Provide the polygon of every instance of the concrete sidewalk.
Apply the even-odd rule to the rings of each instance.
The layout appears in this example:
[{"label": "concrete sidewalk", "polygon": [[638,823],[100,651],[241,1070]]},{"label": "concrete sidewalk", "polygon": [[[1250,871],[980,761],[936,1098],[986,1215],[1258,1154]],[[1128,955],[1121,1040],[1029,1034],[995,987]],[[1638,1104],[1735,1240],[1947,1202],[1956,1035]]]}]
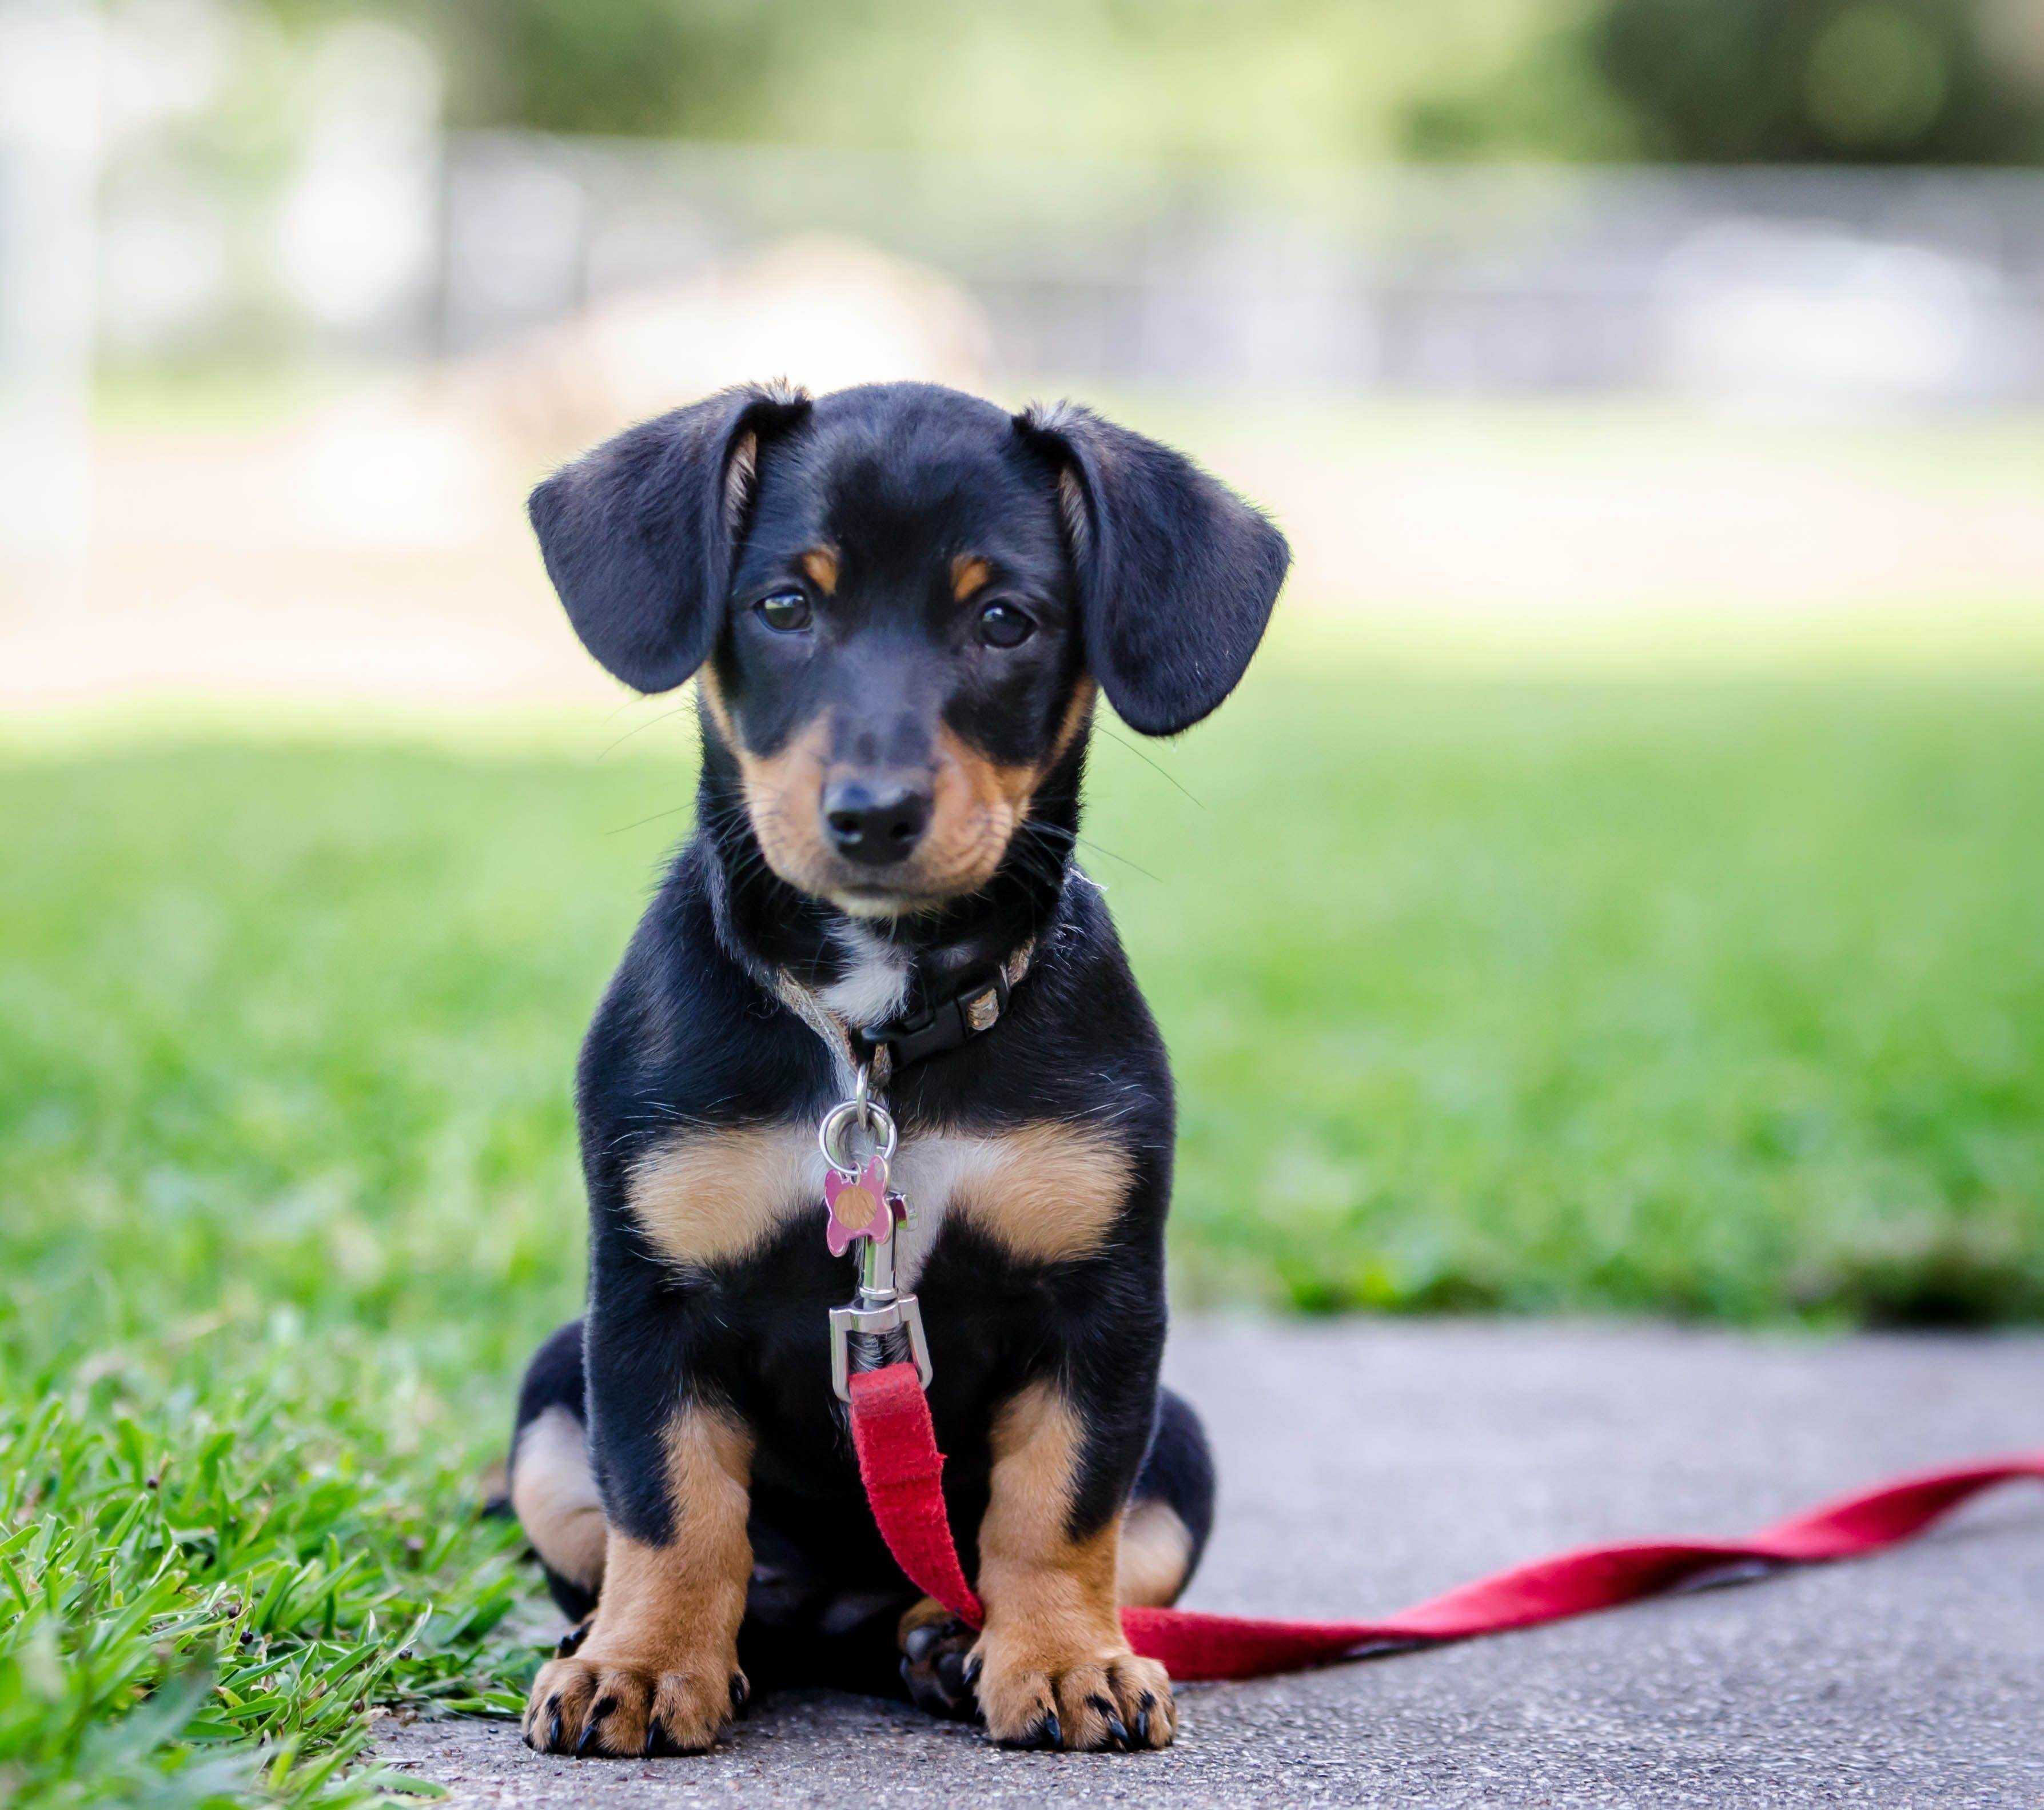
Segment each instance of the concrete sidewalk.
[{"label": "concrete sidewalk", "polygon": [[[528,1754],[510,1724],[440,1724],[393,1731],[382,1756],[447,1786],[456,1805],[979,1805],[1112,1802],[1132,1805],[2018,1805],[2044,1804],[2044,1497],[2016,1486],[1985,1499],[1921,1543],[1875,1559],[1637,1606],[1554,1627],[1254,1684],[1186,1686],[1177,1747],[1158,1756],[1019,1754],[991,1750],[976,1734],[882,1702],[808,1694],[770,1701],[715,1754],[692,1761],[577,1762]],[[2044,1445],[2044,1336],[1756,1339],[1662,1328],[1416,1322],[1316,1327],[1183,1324],[1175,1331],[1166,1372],[1206,1413],[1222,1466],[1221,1522],[1190,1599],[1193,1606],[1318,1617],[1382,1613],[1505,1565],[1583,1542],[1658,1534],[1736,1534],[1892,1471]]]}]

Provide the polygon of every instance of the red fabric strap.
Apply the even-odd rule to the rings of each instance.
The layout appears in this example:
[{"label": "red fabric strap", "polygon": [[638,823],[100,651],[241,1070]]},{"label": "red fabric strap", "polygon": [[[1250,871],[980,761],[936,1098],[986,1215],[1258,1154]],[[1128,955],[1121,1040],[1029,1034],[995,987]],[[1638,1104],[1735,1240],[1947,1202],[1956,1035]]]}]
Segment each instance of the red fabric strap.
[{"label": "red fabric strap", "polygon": [[[1864,1555],[1908,1539],[1981,1490],[2013,1479],[2044,1480],[2044,1452],[1909,1476],[1823,1505],[1739,1540],[1648,1542],[1585,1548],[1532,1562],[1459,1588],[1375,1623],[1319,1623],[1246,1618],[1174,1609],[1125,1608],[1121,1619],[1132,1647],[1185,1680],[1251,1677],[1398,1647],[1470,1638],[1585,1614],[1663,1592],[1725,1570],[1824,1562]],[[851,1428],[866,1491],[883,1538],[909,1581],[974,1627],[983,1622],[982,1607],[963,1574],[948,1526],[939,1483],[943,1462],[926,1401],[913,1366],[902,1363],[851,1377]]]}]

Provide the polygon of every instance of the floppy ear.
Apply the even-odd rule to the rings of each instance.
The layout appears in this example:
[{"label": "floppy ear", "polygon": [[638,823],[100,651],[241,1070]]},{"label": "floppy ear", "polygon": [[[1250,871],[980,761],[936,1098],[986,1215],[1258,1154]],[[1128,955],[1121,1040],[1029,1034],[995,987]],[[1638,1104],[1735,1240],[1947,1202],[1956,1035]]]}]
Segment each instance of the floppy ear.
[{"label": "floppy ear", "polygon": [[703,663],[714,644],[737,535],[751,496],[761,438],[800,419],[810,405],[801,390],[749,386],[729,390],[630,428],[555,473],[532,491],[528,509],[549,575],[583,644],[609,671],[641,692],[660,692],[681,684]]},{"label": "floppy ear", "polygon": [[1119,714],[1140,732],[1176,734],[1212,712],[1237,684],[1262,634],[1290,561],[1286,540],[1262,514],[1178,452],[1074,405],[1064,405],[1016,417],[1019,428],[1056,466],[1080,591],[1081,624],[1089,667]]}]

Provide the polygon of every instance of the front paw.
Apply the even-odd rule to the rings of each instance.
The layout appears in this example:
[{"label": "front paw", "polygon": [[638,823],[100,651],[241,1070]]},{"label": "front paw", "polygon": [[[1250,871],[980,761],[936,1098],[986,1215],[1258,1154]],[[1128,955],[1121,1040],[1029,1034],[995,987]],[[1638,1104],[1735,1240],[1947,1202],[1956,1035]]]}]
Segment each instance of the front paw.
[{"label": "front paw", "polygon": [[1175,1735],[1175,1707],[1169,1677],[1161,1664],[1127,1653],[1064,1663],[1042,1658],[1006,1658],[983,1639],[967,1666],[978,1669],[974,1686],[990,1737],[1005,1745],[1080,1750],[1155,1749],[1169,1745]]},{"label": "front paw", "polygon": [[538,1751],[584,1756],[640,1757],[707,1751],[745,1702],[750,1688],[734,1659],[718,1664],[647,1665],[581,1656],[556,1658],[541,1669],[532,1685],[523,1724],[525,1743]]},{"label": "front paw", "polygon": [[904,1616],[899,1639],[901,1651],[901,1676],[915,1704],[932,1714],[950,1720],[973,1720],[979,1716],[969,1672],[970,1652],[978,1638],[977,1631],[928,1598]]}]

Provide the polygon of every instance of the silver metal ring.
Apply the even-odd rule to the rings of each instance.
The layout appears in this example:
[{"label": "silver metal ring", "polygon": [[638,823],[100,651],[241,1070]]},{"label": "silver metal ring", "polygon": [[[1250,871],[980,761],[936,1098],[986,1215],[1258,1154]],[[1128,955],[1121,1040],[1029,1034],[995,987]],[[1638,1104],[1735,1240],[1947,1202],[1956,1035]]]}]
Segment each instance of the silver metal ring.
[{"label": "silver metal ring", "polygon": [[875,1102],[853,1098],[840,1102],[824,1116],[819,1129],[819,1143],[826,1161],[841,1173],[855,1174],[863,1166],[863,1159],[852,1161],[838,1147],[855,1118],[863,1117],[882,1162],[891,1162],[898,1145],[898,1135],[895,1124],[886,1109]]}]

